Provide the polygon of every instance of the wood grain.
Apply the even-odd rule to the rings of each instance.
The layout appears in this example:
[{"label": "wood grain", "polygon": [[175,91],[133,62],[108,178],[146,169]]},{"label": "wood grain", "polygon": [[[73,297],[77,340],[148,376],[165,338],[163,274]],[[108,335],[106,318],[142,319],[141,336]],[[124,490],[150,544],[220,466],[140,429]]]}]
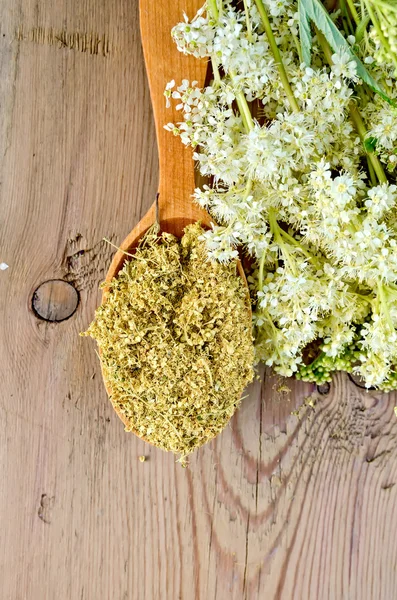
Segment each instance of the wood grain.
[{"label": "wood grain", "polygon": [[[262,384],[257,381],[237,415],[222,436],[196,453],[185,471],[168,455],[125,433],[105,395],[93,344],[77,334],[88,325],[100,296],[98,288],[112,257],[112,248],[101,240],[105,236],[118,244],[151,204],[156,193],[158,168],[155,135],[139,37],[137,1],[56,0],[36,2],[3,0],[0,6],[0,257],[10,268],[0,273],[0,416],[0,532],[0,600],[144,600],[264,600],[391,600],[397,597],[396,495],[397,491],[397,424],[393,414],[395,395],[367,394],[343,377],[337,377],[328,394],[306,403],[297,416],[290,413],[314,391],[311,386],[291,382],[289,392],[266,372]],[[75,315],[59,324],[38,320],[31,309],[32,294],[41,282],[61,278],[77,287],[82,298]],[[109,39],[109,53],[93,53],[72,47],[17,37],[20,29],[27,32],[40,28],[46,31],[80,32]]]},{"label": "wood grain", "polygon": [[171,37],[171,29],[178,21],[185,10],[191,19],[202,5],[202,0],[175,0],[171,3],[167,0],[158,0],[155,4],[150,0],[139,0],[141,36],[154,116],[159,156],[159,217],[161,222],[177,218],[195,221],[202,219],[205,223],[209,224],[208,214],[189,198],[195,188],[194,165],[192,158],[192,149],[184,146],[179,139],[164,129],[164,125],[170,122],[176,124],[183,120],[183,114],[176,110],[177,103],[173,100],[167,108],[164,96],[165,85],[173,79],[181,86],[182,78],[199,86],[204,86],[208,64],[208,60],[198,60],[191,56],[187,56],[179,52]]}]

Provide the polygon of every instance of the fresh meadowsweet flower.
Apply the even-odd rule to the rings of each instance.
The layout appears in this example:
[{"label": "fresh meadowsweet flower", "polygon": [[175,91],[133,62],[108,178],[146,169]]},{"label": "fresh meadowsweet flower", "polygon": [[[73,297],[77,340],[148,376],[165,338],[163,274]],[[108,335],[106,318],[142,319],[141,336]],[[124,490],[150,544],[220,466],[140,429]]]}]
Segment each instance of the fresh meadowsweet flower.
[{"label": "fresh meadowsweet flower", "polygon": [[332,73],[336,78],[349,79],[352,81],[357,82],[359,78],[357,74],[357,66],[355,61],[351,59],[351,54],[349,54],[345,51],[341,51],[332,55],[332,63],[331,69]]},{"label": "fresh meadowsweet flower", "polygon": [[[263,0],[272,33],[266,31],[254,0],[245,0],[238,9],[228,0],[223,0],[214,16],[209,1],[190,22],[185,14],[183,22],[175,26],[172,33],[179,51],[212,61],[213,79],[204,89],[187,80],[168,82],[164,93],[167,106],[173,101],[181,119],[164,127],[194,149],[193,157],[200,173],[212,182],[194,191],[194,200],[209,212],[215,223],[204,235],[210,260],[228,262],[238,257],[238,247],[251,257],[252,269],[248,276],[253,303],[253,321],[256,339],[256,359],[270,365],[280,374],[320,382],[327,381],[335,369],[357,372],[370,385],[397,389],[397,223],[395,217],[397,190],[393,174],[397,167],[397,109],[378,94],[368,94],[359,77],[353,50],[366,66],[372,76],[397,104],[396,71],[389,60],[383,63],[379,59],[384,48],[372,30],[366,49],[354,36],[347,36],[347,44],[333,53],[329,64],[316,37],[312,39],[312,65],[302,63],[298,6],[296,0]],[[305,364],[307,351],[314,342],[320,354],[309,364]],[[274,54],[275,43],[280,53],[282,63]],[[335,23],[344,17],[335,13]]]},{"label": "fresh meadowsweet flower", "polygon": [[268,8],[271,16],[274,17],[278,17],[286,13],[286,10],[291,4],[290,0],[266,0],[265,4]]},{"label": "fresh meadowsweet flower", "polygon": [[388,105],[383,107],[373,115],[373,124],[371,129],[368,133],[368,137],[374,139],[378,148],[382,148],[386,151],[395,151],[395,149],[397,138],[397,109]]},{"label": "fresh meadowsweet flower", "polygon": [[191,54],[198,58],[210,56],[213,50],[212,44],[215,33],[214,24],[207,15],[203,16],[206,11],[205,6],[198,11],[194,19],[190,23],[186,14],[184,14],[184,22],[177,24],[172,30],[172,35],[177,45],[178,49],[185,54]]},{"label": "fresh meadowsweet flower", "polygon": [[174,88],[175,84],[175,80],[172,80],[166,84],[166,89],[165,87],[164,95],[166,99],[166,107],[168,108],[171,106],[170,99],[172,95],[172,89]]},{"label": "fresh meadowsweet flower", "polygon": [[369,214],[373,215],[375,218],[379,218],[387,211],[395,206],[397,199],[397,189],[396,185],[391,185],[387,183],[383,183],[368,190],[367,194],[368,198],[366,199],[365,204]]},{"label": "fresh meadowsweet flower", "polygon": [[224,228],[213,225],[212,229],[204,233],[199,239],[206,241],[207,245],[209,258],[223,263],[227,263],[237,258],[238,256],[238,251],[232,247],[232,243],[237,244],[238,240],[234,238],[232,233],[229,228]]},{"label": "fresh meadowsweet flower", "polygon": [[391,150],[394,148],[397,137],[397,111],[390,112],[382,111],[380,118],[375,126],[370,130],[370,135],[376,139],[378,145],[383,146],[387,150]]},{"label": "fresh meadowsweet flower", "polygon": [[[363,112],[364,116],[370,121],[370,126],[367,135],[367,140],[373,145],[375,150],[382,162],[386,164],[389,171],[394,171],[397,165],[397,108],[389,104],[382,99],[375,98],[367,104]],[[395,93],[392,99],[396,100]]]},{"label": "fresh meadowsweet flower", "polygon": [[354,185],[354,179],[346,175],[341,175],[336,177],[331,181],[330,190],[330,194],[336,205],[337,206],[342,209],[353,199],[356,193],[356,189]]}]

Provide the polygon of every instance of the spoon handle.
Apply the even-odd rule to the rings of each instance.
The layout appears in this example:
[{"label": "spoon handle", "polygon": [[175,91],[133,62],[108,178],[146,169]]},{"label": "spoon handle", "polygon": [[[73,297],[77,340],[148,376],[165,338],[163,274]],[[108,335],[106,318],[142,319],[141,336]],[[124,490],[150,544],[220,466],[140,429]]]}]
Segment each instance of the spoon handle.
[{"label": "spoon handle", "polygon": [[171,36],[171,28],[183,19],[183,10],[191,19],[203,4],[203,0],[139,0],[141,37],[155,121],[159,156],[159,215],[161,221],[182,217],[192,221],[200,220],[208,222],[208,215],[190,199],[195,187],[194,178],[194,165],[191,148],[186,148],[179,138],[164,129],[164,125],[171,122],[175,124],[183,120],[183,114],[175,109],[175,101],[171,101],[171,107],[167,108],[164,92],[167,83],[174,79],[178,87],[183,80],[197,81],[200,88],[204,85],[208,62],[179,52]]}]

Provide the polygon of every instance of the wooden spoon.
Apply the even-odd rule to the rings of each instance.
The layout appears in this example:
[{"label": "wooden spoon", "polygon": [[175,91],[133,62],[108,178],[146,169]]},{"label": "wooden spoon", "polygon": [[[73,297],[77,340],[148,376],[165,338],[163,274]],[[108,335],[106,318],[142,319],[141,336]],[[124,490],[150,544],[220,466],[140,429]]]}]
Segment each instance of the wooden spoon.
[{"label": "wooden spoon", "polygon": [[[164,94],[166,84],[174,78],[178,86],[183,80],[196,81],[201,88],[204,84],[208,65],[207,60],[199,60],[191,56],[187,56],[179,52],[171,36],[171,28],[182,20],[184,10],[191,19],[203,4],[203,0],[140,0],[140,25],[143,49],[155,121],[159,156],[159,177],[158,200],[159,218],[161,230],[182,237],[184,227],[199,220],[204,227],[209,227],[211,220],[207,212],[191,199],[195,187],[194,172],[194,163],[191,149],[184,146],[179,138],[163,128],[169,122],[176,123],[183,120],[183,114],[175,110],[175,102],[167,109]],[[110,281],[120,271],[127,256],[122,251],[131,252],[138,244],[139,240],[156,219],[156,202],[145,215],[129,234],[120,246],[121,250],[116,253],[107,274],[106,281]]]},{"label": "wooden spoon", "polygon": [[[186,148],[179,138],[164,129],[164,125],[170,122],[174,123],[183,120],[181,113],[175,110],[175,103],[167,109],[164,94],[166,84],[173,79],[179,84],[185,79],[198,82],[198,86],[204,86],[208,63],[190,56],[186,56],[179,52],[171,36],[171,28],[182,19],[184,10],[191,19],[203,4],[203,0],[156,0],[139,0],[141,36],[155,120],[159,159],[158,217],[161,231],[171,233],[180,238],[183,234],[183,229],[189,224],[201,221],[204,228],[209,228],[212,221],[208,213],[191,199],[195,188],[194,167],[191,148]],[[156,201],[150,209],[124,240],[114,257],[105,280],[109,282],[118,274],[128,256],[124,252],[130,253],[137,247],[140,239],[156,220]],[[248,286],[241,263],[238,260],[237,269],[247,288],[247,297],[249,298]],[[128,420],[117,407],[113,407],[125,425],[129,424]],[[105,385],[110,397],[111,390],[102,368]],[[107,291],[105,286],[103,297],[104,302]]]}]

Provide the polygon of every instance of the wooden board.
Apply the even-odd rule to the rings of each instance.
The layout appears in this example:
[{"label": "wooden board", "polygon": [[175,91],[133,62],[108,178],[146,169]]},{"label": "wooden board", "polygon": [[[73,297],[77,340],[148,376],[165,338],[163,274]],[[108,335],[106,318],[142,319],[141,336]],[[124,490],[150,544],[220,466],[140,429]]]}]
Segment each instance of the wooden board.
[{"label": "wooden board", "polygon": [[[221,437],[198,452],[184,471],[170,455],[147,446],[124,431],[105,396],[93,343],[77,334],[88,325],[100,296],[98,289],[114,251],[101,240],[104,236],[119,243],[153,201],[157,186],[157,159],[154,129],[139,37],[137,2],[130,0],[41,0],[3,0],[0,4],[0,258],[10,268],[0,272],[0,470],[0,600],[233,600],[325,600],[391,600],[397,597],[396,495],[397,491],[397,422],[393,414],[395,396],[361,392],[351,381],[339,376],[314,407],[307,404],[297,416],[290,414],[313,390],[311,386],[291,384],[289,393],[270,375],[254,385],[238,414]],[[31,308],[34,291],[42,282],[55,279],[66,279],[78,289],[81,298],[76,312],[67,320],[52,323],[38,318]]]}]

